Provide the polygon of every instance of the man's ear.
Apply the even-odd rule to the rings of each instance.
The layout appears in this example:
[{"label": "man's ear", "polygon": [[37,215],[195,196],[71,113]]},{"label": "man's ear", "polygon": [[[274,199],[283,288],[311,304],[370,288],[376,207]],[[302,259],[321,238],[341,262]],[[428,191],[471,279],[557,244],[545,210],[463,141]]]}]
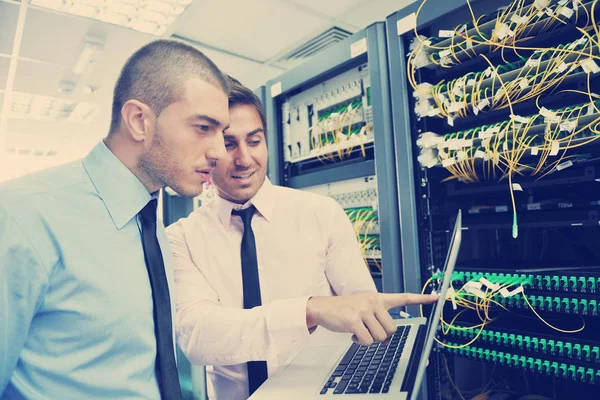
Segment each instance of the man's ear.
[{"label": "man's ear", "polygon": [[150,107],[142,102],[134,99],[129,99],[123,106],[121,110],[122,124],[126,126],[130,137],[135,141],[140,142],[149,139],[149,135],[152,135],[151,127],[155,126],[156,117]]}]

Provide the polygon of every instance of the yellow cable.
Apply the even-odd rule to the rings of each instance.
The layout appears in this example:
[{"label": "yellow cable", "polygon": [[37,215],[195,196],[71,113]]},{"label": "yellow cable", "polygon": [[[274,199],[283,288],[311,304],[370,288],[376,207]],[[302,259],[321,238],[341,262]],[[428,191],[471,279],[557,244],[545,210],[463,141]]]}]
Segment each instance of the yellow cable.
[{"label": "yellow cable", "polygon": [[546,321],[537,313],[527,298],[527,297],[523,291],[522,295],[525,301],[530,308],[533,313],[545,324],[551,328],[557,331],[564,333],[576,333],[581,331],[585,328],[586,324],[585,325],[585,320],[583,320],[583,325],[581,328],[574,330],[564,330],[557,328]]}]

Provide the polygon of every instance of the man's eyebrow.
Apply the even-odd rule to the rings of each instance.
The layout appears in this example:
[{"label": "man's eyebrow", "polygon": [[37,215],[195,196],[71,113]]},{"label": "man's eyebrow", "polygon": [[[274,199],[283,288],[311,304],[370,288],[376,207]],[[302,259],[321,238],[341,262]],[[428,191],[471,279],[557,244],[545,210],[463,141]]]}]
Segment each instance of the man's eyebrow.
[{"label": "man's eyebrow", "polygon": [[[248,138],[259,133],[264,133],[264,131],[262,128],[258,128],[246,134],[246,138]],[[228,134],[225,130],[228,128],[224,128],[226,129],[223,131],[224,138],[227,139],[234,139],[236,135]]]},{"label": "man's eyebrow", "polygon": [[194,116],[190,119],[195,120],[203,120],[210,123],[211,124],[217,126],[221,125],[220,121],[219,121],[216,119],[206,115],[199,114]]},{"label": "man's eyebrow", "polygon": [[264,132],[265,131],[261,128],[258,128],[254,130],[246,134],[248,135],[245,136],[249,137],[257,134],[262,132],[263,134]]}]

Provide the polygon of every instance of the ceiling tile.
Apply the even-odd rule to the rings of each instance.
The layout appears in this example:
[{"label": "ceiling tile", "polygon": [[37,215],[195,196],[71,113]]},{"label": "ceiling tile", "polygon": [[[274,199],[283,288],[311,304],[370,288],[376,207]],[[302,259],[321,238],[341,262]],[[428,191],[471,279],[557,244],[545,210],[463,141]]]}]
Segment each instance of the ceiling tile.
[{"label": "ceiling tile", "polygon": [[259,65],[254,68],[248,70],[238,75],[238,79],[246,86],[253,90],[261,86],[266,84],[266,82],[284,73],[286,71],[281,69],[272,67],[265,65]]},{"label": "ceiling tile", "polygon": [[13,46],[15,33],[18,19],[19,6],[11,3],[0,2],[0,25],[1,29],[0,38],[0,53],[7,54],[11,54]]},{"label": "ceiling tile", "polygon": [[127,60],[133,53],[146,44],[153,40],[159,39],[157,37],[129,29],[113,25],[97,23],[92,29],[91,34],[95,34],[103,37],[103,41],[104,47],[95,63],[94,68],[117,76]]},{"label": "ceiling tile", "polygon": [[70,71],[67,67],[56,65],[23,60],[19,60],[13,88],[13,91],[39,94],[45,96],[57,97],[60,95],[58,91],[62,78]]},{"label": "ceiling tile", "polygon": [[371,24],[378,21],[383,21],[391,14],[415,2],[415,0],[374,0],[370,1],[366,1],[355,8],[345,13],[341,14],[339,18],[343,21],[362,29]]},{"label": "ceiling tile", "polygon": [[28,8],[21,47],[19,56],[63,65],[71,66],[75,64],[83,38],[95,22],[91,20],[62,13],[57,13],[35,8]]},{"label": "ceiling tile", "polygon": [[302,12],[289,3],[285,3],[279,0],[208,0],[198,1],[192,3],[176,23],[176,35],[183,37],[259,61],[264,61],[325,29],[328,25],[328,18],[316,16],[314,13]]},{"label": "ceiling tile", "polygon": [[368,0],[329,0],[325,1],[321,0],[286,0],[288,1],[313,10],[313,11],[333,17],[337,17],[363,1],[370,1]]},{"label": "ceiling tile", "polygon": [[10,58],[6,57],[0,57],[0,89],[5,89],[6,87],[10,62]]},{"label": "ceiling tile", "polygon": [[194,42],[189,43],[204,53],[208,57],[224,72],[237,78],[240,75],[249,69],[252,69],[261,64],[247,59],[213,49]]}]

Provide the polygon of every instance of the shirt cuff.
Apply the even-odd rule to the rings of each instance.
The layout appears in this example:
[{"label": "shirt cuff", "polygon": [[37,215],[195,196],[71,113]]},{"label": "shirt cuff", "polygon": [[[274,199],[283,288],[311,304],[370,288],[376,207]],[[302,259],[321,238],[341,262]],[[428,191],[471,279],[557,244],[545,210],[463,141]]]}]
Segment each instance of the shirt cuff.
[{"label": "shirt cuff", "polygon": [[269,311],[268,319],[270,327],[271,337],[276,347],[281,350],[288,349],[292,347],[307,345],[310,336],[306,322],[306,309],[309,296],[304,297],[278,300],[269,305]]}]

